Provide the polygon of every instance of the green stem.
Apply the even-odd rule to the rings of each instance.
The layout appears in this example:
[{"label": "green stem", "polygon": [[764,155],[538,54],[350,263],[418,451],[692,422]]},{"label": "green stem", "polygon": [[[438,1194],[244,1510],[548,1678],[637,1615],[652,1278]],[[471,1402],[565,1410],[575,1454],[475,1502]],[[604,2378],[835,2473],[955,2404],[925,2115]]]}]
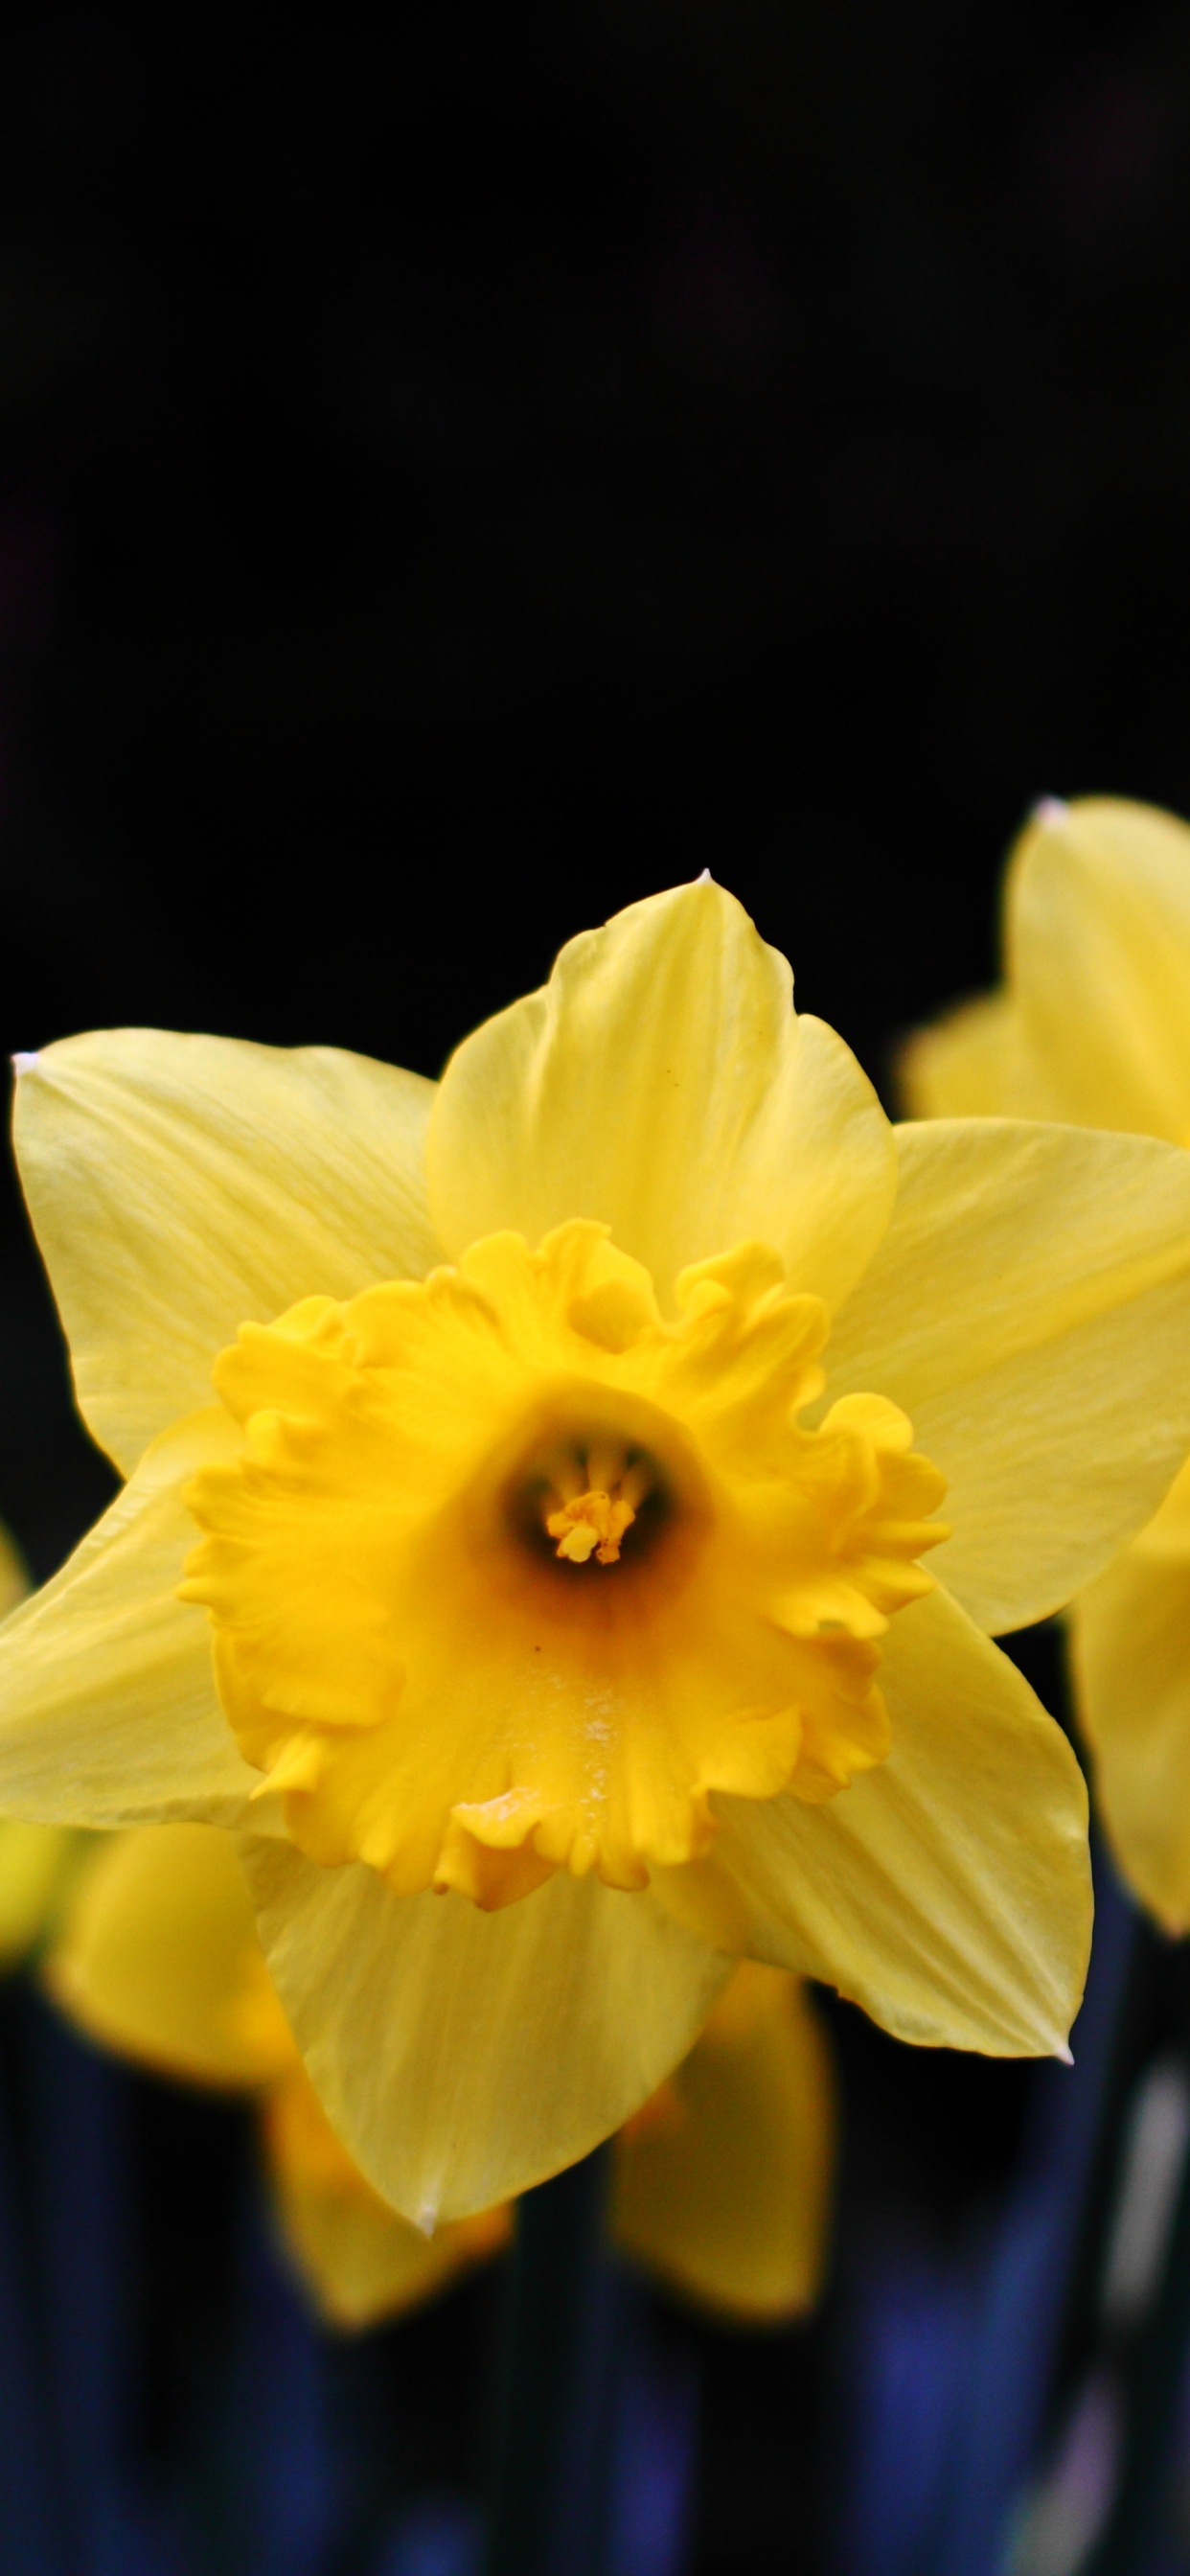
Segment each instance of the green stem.
[{"label": "green stem", "polygon": [[610,2149],[604,2148],[521,2198],[510,2286],[496,2472],[483,2576],[599,2576],[607,2517],[607,2476],[615,2392],[616,2282],[604,2255],[604,2218],[610,2171]]}]

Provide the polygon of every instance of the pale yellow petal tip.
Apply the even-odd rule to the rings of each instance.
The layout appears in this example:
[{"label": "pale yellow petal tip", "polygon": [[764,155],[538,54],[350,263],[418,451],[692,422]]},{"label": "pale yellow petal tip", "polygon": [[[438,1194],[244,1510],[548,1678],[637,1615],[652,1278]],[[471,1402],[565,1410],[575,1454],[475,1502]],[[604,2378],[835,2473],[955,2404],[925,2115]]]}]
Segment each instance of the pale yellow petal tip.
[{"label": "pale yellow petal tip", "polygon": [[1065,800],[1047,795],[1038,800],[1032,809],[1029,820],[1037,828],[1058,831],[1064,830],[1068,826],[1071,816],[1071,808]]},{"label": "pale yellow petal tip", "polygon": [[433,2239],[437,2229],[440,2211],[440,2202],[435,2199],[425,2199],[412,2219],[412,2223],[427,2242]]},{"label": "pale yellow petal tip", "polygon": [[10,1060],[14,1074],[18,1078],[37,1069],[39,1061],[39,1051],[19,1052],[14,1052]]},{"label": "pale yellow petal tip", "polygon": [[1053,2053],[1058,2062],[1070,2067],[1075,2063],[1074,2056],[1069,2044],[1063,2044],[1055,2049]]}]

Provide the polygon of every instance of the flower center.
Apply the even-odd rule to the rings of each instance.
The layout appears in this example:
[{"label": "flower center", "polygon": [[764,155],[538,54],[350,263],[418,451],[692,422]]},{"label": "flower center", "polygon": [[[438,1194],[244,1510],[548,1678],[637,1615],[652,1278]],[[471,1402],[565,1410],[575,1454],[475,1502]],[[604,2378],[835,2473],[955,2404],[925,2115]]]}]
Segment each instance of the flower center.
[{"label": "flower center", "polygon": [[581,1464],[586,1473],[579,1473],[579,1460],[563,1461],[551,1480],[555,1508],[546,1512],[544,1526],[549,1537],[557,1541],[557,1557],[582,1566],[593,1560],[604,1567],[620,1562],[622,1542],[637,1520],[637,1511],[654,1482],[645,1460],[629,1461],[614,1450],[601,1452],[592,1445],[592,1451]]},{"label": "flower center", "polygon": [[363,1859],[400,1891],[455,1887],[488,1906],[526,1895],[560,1865],[628,1890],[709,1848],[717,1795],[829,1797],[888,1750],[888,1723],[874,1676],[887,1618],[930,1586],[916,1558],[946,1533],[930,1517],[943,1488],[897,1409],[876,1396],[847,1396],[810,1430],[797,1417],[821,1392],[826,1313],[818,1299],[788,1293],[778,1256],[752,1243],[683,1274],[676,1319],[661,1316],[648,1274],[588,1221],[573,1221],[532,1251],[516,1235],[490,1236],[423,1283],[381,1284],[346,1304],[312,1297],[267,1327],[248,1325],[216,1365],[215,1384],[242,1437],[235,1462],[197,1476],[186,1497],[202,1533],[181,1590],[211,1612],[219,1693],[238,1740],[299,1846],[321,1862]]},{"label": "flower center", "polygon": [[605,1565],[620,1562],[621,1540],[636,1518],[634,1506],[620,1491],[613,1495],[601,1487],[586,1491],[547,1516],[547,1533],[558,1541],[557,1555],[577,1564],[585,1564],[594,1556],[596,1562]]},{"label": "flower center", "polygon": [[543,1556],[548,1541],[553,1559],[574,1567],[619,1565],[627,1547],[629,1563],[640,1560],[656,1546],[674,1510],[674,1499],[660,1461],[645,1448],[598,1429],[588,1434],[580,1428],[570,1437],[554,1441],[510,1479],[504,1503],[511,1529],[536,1556]]}]

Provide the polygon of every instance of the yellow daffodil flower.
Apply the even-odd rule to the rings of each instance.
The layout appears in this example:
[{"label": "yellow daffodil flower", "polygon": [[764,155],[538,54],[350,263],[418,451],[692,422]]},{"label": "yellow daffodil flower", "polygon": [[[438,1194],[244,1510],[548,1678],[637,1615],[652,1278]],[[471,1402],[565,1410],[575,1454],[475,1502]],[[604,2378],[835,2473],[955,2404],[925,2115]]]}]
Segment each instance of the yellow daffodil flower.
[{"label": "yellow daffodil flower", "polygon": [[112,1826],[190,1816],[236,1828],[271,1974],[330,2122],[381,2195],[423,2227],[493,2207],[619,2129],[687,2054],[740,1954],[831,1983],[903,2038],[1009,2054],[1063,2050],[1090,1939],[1084,1788],[1070,1748],[990,1636],[1053,1611],[1149,1517],[1190,1442],[1190,1158],[1150,1139],[981,1122],[893,1129],[844,1042],[791,1005],[790,972],[731,897],[707,880],[643,902],[563,950],[549,984],[467,1038],[437,1084],[350,1055],[127,1030],[66,1040],[21,1063],[15,1133],[26,1193],[69,1337],[81,1410],[129,1482],[63,1572],[0,1632],[0,1806],[40,1819]]},{"label": "yellow daffodil flower", "polygon": [[[920,1116],[1031,1115],[1158,1137],[1190,1146],[1190,828],[1165,813],[1122,800],[1084,799],[1067,806],[1051,800],[1039,808],[1012,852],[1005,891],[1005,988],[966,1004],[911,1040],[902,1063],[907,1098]],[[1176,1935],[1190,1930],[1190,1468],[1185,1465],[1149,1526],[1080,1594],[1072,1613],[1073,1664],[1079,1711],[1093,1754],[1104,1821],[1124,1874],[1165,1927]]]},{"label": "yellow daffodil flower", "polygon": [[[34,1946],[50,1919],[80,1838],[66,1828],[0,1818],[0,1974],[9,1970]],[[6,1532],[0,1526],[0,1619],[6,1617],[28,1593],[28,1583],[24,1565]]]},{"label": "yellow daffodil flower", "polygon": [[[356,2329],[406,2311],[508,2241],[513,2222],[507,2206],[445,2225],[429,2240],[374,2193],[326,2121],[266,1971],[247,1888],[229,1836],[202,1825],[174,1824],[101,1838],[79,1877],[44,1972],[51,1994],[99,2042],[182,2081],[257,2093],[276,2206],[291,2256],[328,2323]],[[719,2000],[692,2054],[617,2139],[611,2222],[617,2243],[647,2269],[710,2311],[747,2322],[782,2322],[812,2306],[821,2277],[835,2120],[833,2086],[822,2034],[799,1983],[784,1973],[745,1962]]]}]

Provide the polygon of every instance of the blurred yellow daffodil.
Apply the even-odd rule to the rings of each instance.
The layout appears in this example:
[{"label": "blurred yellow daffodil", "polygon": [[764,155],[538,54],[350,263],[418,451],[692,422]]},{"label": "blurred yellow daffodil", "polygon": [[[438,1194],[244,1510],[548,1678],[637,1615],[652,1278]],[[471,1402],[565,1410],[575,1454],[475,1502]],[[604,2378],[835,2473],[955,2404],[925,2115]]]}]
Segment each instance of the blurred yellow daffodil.
[{"label": "blurred yellow daffodil", "polygon": [[[923,1117],[1030,1115],[1149,1135],[1190,1146],[1190,828],[1165,813],[1123,800],[1089,799],[1039,806],[1012,853],[1005,890],[1005,988],[963,1005],[909,1042],[902,1066],[909,1104]],[[1146,1529],[1080,1595],[1072,1611],[1073,1666],[1080,1714],[1092,1749],[1104,1821],[1124,1874],[1171,1934],[1190,1930],[1190,1463]]]},{"label": "blurred yellow daffodil", "polygon": [[67,1567],[0,1633],[0,1806],[41,1819],[113,1826],[191,1816],[236,1828],[269,1969],[330,2122],[382,2196],[423,2227],[493,2207],[618,2130],[687,2054],[740,1954],[834,1984],[900,2037],[1008,2054],[1062,2050],[1085,1972],[1090,1906],[1083,1784],[1069,1746],[990,1636],[1056,1609],[1150,1516],[1190,1441],[1190,1158],[1150,1139],[975,1122],[893,1130],[845,1043],[791,1005],[789,968],[709,879],[639,904],[563,950],[549,984],[468,1037],[437,1084],[351,1055],[128,1030],[68,1039],[21,1063],[15,1126],[24,1185],[68,1334],[83,1414],[130,1481]]},{"label": "blurred yellow daffodil", "polygon": [[[276,2208],[292,2259],[328,2322],[361,2328],[408,2309],[507,2242],[513,2221],[507,2205],[445,2225],[429,2240],[375,2194],[327,2123],[269,1979],[231,1837],[211,1827],[176,1823],[103,1838],[93,1847],[44,1968],[49,1989],[65,2011],[99,2042],[182,2081],[256,2093]],[[711,2311],[750,2323],[785,2321],[812,2305],[821,2278],[835,2122],[833,2083],[823,2037],[799,1982],[779,1971],[744,1962],[720,1999],[690,2057],[618,2137],[610,2218],[615,2238],[646,2269]]]}]

